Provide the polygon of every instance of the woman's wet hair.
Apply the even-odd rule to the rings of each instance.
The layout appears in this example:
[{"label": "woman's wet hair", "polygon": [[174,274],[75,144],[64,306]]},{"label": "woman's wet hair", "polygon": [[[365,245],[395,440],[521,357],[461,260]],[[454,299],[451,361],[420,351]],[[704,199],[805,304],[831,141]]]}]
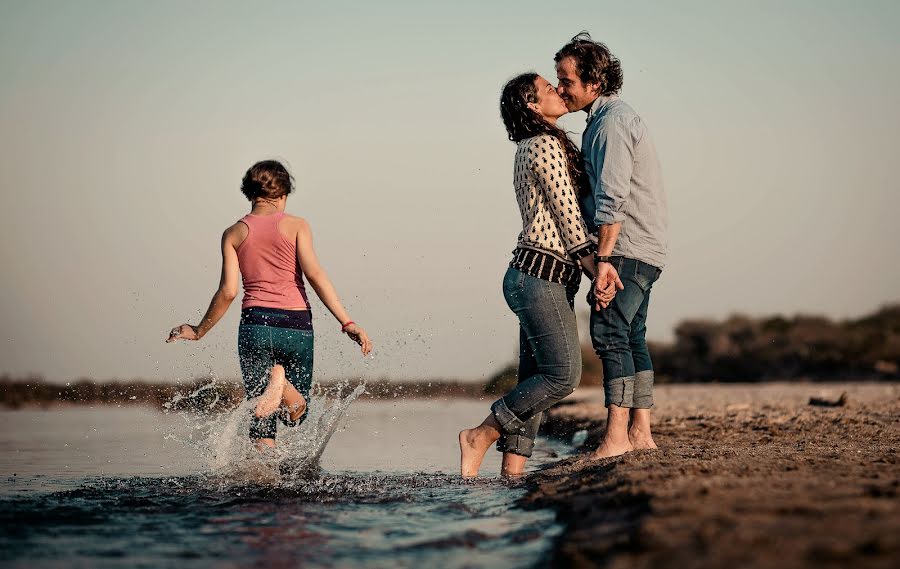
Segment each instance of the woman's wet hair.
[{"label": "woman's wet hair", "polygon": [[574,61],[577,74],[582,83],[599,85],[598,95],[609,95],[618,93],[622,89],[623,79],[623,73],[620,62],[611,52],[605,44],[593,40],[588,32],[584,31],[574,37],[555,54],[554,61],[558,64],[563,58],[571,57]]},{"label": "woman's wet hair", "polygon": [[284,165],[274,160],[267,160],[258,162],[248,169],[243,178],[240,191],[251,201],[261,198],[266,199],[277,199],[291,193],[294,188],[293,178]]},{"label": "woman's wet hair", "polygon": [[527,104],[539,102],[535,81],[539,77],[537,73],[528,72],[517,76],[507,82],[501,93],[500,106],[501,116],[507,131],[509,140],[516,142],[540,135],[549,135],[555,137],[560,143],[565,152],[569,171],[573,186],[580,198],[585,196],[589,190],[582,154],[562,129],[548,122],[537,112],[530,108]]}]

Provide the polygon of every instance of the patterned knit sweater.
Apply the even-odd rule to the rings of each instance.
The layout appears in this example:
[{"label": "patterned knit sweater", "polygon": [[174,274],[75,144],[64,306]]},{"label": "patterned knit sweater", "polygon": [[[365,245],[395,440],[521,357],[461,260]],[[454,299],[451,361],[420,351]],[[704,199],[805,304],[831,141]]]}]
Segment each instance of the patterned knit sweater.
[{"label": "patterned knit sweater", "polygon": [[559,141],[551,135],[540,135],[519,142],[515,158],[514,175],[514,186],[523,224],[510,266],[536,277],[555,282],[577,287],[581,274],[577,259],[596,250],[596,245],[589,239],[579,206],[577,195],[570,178],[565,153]]}]

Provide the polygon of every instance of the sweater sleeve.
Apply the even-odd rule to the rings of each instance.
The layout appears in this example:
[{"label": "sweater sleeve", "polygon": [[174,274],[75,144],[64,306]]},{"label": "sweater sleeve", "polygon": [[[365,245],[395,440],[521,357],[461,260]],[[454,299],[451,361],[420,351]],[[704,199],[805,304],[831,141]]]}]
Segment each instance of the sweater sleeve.
[{"label": "sweater sleeve", "polygon": [[570,176],[564,151],[559,141],[551,135],[537,137],[533,143],[535,147],[528,165],[535,179],[553,218],[562,244],[567,253],[576,260],[590,252],[594,246],[588,237],[588,232],[582,217],[577,198]]}]

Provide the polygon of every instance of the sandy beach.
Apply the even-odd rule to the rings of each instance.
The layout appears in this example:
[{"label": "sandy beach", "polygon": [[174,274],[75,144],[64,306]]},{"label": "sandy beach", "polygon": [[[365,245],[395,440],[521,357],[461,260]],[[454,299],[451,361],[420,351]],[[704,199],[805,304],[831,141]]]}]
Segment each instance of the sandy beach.
[{"label": "sandy beach", "polygon": [[[564,460],[531,477],[527,505],[555,508],[568,528],[557,543],[553,564],[562,567],[607,567],[632,569],[650,567],[708,568],[807,567],[898,567],[900,556],[900,383],[842,384],[774,383],[750,385],[678,385],[657,387],[653,422],[658,451],[641,451],[605,461]],[[585,448],[594,448],[604,425],[603,393],[597,389],[582,389],[551,411],[544,431],[565,437],[586,429]],[[843,405],[827,406],[838,402],[846,392]]]}]

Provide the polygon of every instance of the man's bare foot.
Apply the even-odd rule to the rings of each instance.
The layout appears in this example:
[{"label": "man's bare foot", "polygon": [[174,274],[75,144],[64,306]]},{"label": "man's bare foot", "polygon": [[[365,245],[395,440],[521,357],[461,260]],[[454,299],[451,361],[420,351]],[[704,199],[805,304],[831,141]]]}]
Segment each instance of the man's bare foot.
[{"label": "man's bare foot", "polygon": [[635,449],[627,437],[612,437],[607,434],[597,449],[591,454],[591,458],[595,460],[605,458],[619,456]]},{"label": "man's bare foot", "polygon": [[255,415],[260,418],[264,418],[270,416],[281,406],[283,393],[285,388],[286,379],[282,368],[280,372],[276,369],[281,366],[275,366],[272,371],[271,378],[268,385],[258,400],[255,411]]},{"label": "man's bare foot", "polygon": [[630,429],[628,436],[629,440],[634,450],[650,450],[658,448],[653,439],[652,434],[648,431],[637,429]]},{"label": "man's bare foot", "polygon": [[461,475],[464,477],[476,477],[485,454],[490,447],[495,441],[481,432],[480,428],[462,430],[459,434],[459,443],[461,455]]}]

